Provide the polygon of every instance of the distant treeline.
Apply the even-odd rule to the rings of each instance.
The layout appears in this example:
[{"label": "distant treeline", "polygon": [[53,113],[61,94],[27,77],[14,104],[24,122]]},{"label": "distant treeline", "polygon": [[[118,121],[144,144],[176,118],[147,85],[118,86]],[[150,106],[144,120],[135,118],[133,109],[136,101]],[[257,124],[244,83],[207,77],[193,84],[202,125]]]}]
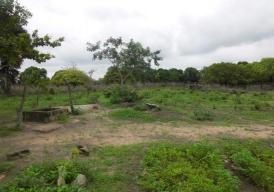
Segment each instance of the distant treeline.
[{"label": "distant treeline", "polygon": [[[204,68],[201,70],[191,67],[187,68],[184,70],[172,68],[173,69],[161,69],[163,68],[156,69],[148,68],[140,70],[137,69],[132,72],[128,81],[131,82],[139,82],[144,83],[148,82],[155,83],[167,83],[171,82],[194,83],[202,83],[215,84],[235,86],[240,85],[263,84],[268,83],[272,83],[274,80],[274,58],[265,58],[258,62],[254,62],[250,63],[246,62],[230,63],[228,62],[216,63]],[[107,84],[119,83],[119,76],[117,70],[113,66],[109,68],[102,81]]]}]

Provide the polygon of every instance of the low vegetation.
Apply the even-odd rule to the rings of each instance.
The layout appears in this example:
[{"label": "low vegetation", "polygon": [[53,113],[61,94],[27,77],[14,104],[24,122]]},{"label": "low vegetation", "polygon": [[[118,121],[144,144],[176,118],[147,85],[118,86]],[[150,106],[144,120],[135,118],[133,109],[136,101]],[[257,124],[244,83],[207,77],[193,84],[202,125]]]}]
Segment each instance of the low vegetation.
[{"label": "low vegetation", "polygon": [[[193,90],[180,87],[170,88],[161,87],[159,88],[152,88],[132,89],[126,88],[122,90],[118,87],[116,88],[108,88],[105,90],[101,90],[88,94],[84,91],[72,92],[72,98],[74,105],[98,103],[106,107],[112,108],[110,116],[118,120],[142,121],[146,122],[163,121],[184,121],[190,123],[204,123],[228,125],[235,124],[247,124],[251,123],[264,124],[270,124],[274,122],[274,93],[271,91],[260,92],[252,91],[222,91],[210,90],[206,91],[200,90]],[[12,128],[12,123],[16,118],[16,109],[20,101],[19,97],[14,96],[12,97],[2,97],[0,101],[0,108],[1,122],[0,135],[8,135],[9,132],[16,131],[17,129]],[[29,95],[26,99],[24,109],[28,110],[34,108],[38,108],[60,106],[68,105],[69,100],[65,93],[55,91],[54,95],[50,94],[41,95],[39,105],[36,107],[36,95]],[[151,103],[159,105],[163,111],[158,112],[147,110],[145,103]]]},{"label": "low vegetation", "polygon": [[[221,140],[186,143],[163,142],[148,144],[131,145],[118,147],[98,147],[91,150],[92,157],[81,158],[77,156],[72,160],[66,160],[50,161],[28,167],[17,176],[5,184],[1,185],[1,191],[12,191],[16,192],[23,191],[56,191],[73,192],[78,190],[83,191],[121,191],[132,191],[136,190],[147,191],[187,191],[191,192],[206,191],[212,192],[216,191],[229,192],[238,192],[242,183],[241,178],[244,177],[249,178],[254,185],[268,192],[272,192],[274,187],[273,178],[274,152],[269,145],[270,141],[233,140],[225,138]],[[80,188],[71,183],[79,173],[86,175],[88,179],[88,186]],[[61,166],[65,167],[67,173],[65,179],[67,184],[62,186],[57,187],[58,169]]]}]

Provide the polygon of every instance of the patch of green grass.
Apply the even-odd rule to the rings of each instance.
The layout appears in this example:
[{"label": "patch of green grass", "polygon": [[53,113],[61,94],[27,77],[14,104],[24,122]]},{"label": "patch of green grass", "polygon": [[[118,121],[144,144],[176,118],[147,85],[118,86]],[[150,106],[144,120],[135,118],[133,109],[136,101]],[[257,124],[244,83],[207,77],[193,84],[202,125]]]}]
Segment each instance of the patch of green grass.
[{"label": "patch of green grass", "polygon": [[119,109],[111,112],[111,117],[118,120],[128,120],[133,121],[150,122],[156,121],[158,120],[156,116],[149,112],[145,111],[138,111],[134,109],[130,108],[122,108],[124,109]]},{"label": "patch of green grass", "polygon": [[228,171],[224,167],[222,159],[219,153],[211,146],[203,143],[203,144],[180,145],[166,144],[158,144],[151,147],[147,150],[143,162],[143,171],[138,182],[145,191],[177,191],[196,192],[200,191],[207,192],[234,192],[239,190],[239,180]]},{"label": "patch of green grass", "polygon": [[252,182],[270,192],[274,191],[274,150],[270,146],[269,142],[265,141],[264,142],[260,141],[251,141],[249,140],[245,141],[241,141],[233,140],[229,139],[229,140],[223,142],[219,144],[219,146],[227,157],[238,169],[242,174],[249,178]]}]

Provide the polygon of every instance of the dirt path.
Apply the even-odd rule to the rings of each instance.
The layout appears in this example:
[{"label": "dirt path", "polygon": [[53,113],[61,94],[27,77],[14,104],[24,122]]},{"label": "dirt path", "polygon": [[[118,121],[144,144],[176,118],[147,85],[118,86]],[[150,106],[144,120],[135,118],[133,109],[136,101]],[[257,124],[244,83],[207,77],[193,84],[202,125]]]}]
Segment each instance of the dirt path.
[{"label": "dirt path", "polygon": [[[195,140],[202,137],[219,136],[230,136],[238,138],[254,138],[258,139],[267,138],[274,138],[274,127],[258,125],[240,126],[233,126],[227,127],[219,126],[197,125],[192,125],[184,123],[144,123],[122,122],[113,121],[107,117],[108,110],[93,110],[82,115],[73,117],[69,123],[65,124],[51,123],[47,124],[27,123],[24,130],[16,135],[0,139],[0,153],[28,148],[41,152],[45,147],[49,146],[68,145],[79,144],[100,146],[105,145],[117,145],[141,143],[167,139],[190,140]],[[58,128],[58,129],[48,133],[41,133],[32,130],[34,129],[43,129],[49,127]]]}]

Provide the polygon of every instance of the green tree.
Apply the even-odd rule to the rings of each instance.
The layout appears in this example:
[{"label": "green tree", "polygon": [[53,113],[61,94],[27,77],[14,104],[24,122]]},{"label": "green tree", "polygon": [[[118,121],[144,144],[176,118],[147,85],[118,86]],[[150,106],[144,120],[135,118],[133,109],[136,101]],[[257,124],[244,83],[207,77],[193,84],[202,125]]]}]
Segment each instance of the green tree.
[{"label": "green tree", "polygon": [[161,50],[159,50],[152,52],[149,47],[145,48],[143,46],[141,43],[133,41],[132,39],[128,42],[124,42],[121,37],[117,38],[110,37],[110,38],[106,40],[103,44],[100,41],[94,44],[88,43],[86,44],[88,45],[87,50],[91,52],[94,60],[106,60],[110,61],[117,71],[118,77],[119,75],[120,83],[121,87],[123,87],[124,83],[128,80],[130,76],[134,77],[134,74],[143,73],[149,69],[150,69],[152,61],[157,66],[159,65],[158,61],[162,59],[159,55]]},{"label": "green tree", "polygon": [[173,69],[169,69],[169,81],[172,82],[178,82],[183,81],[184,77],[184,75],[183,70],[178,70],[180,69],[171,68]]},{"label": "green tree", "polygon": [[184,81],[188,82],[195,83],[199,82],[200,78],[200,73],[197,69],[192,67],[189,67],[185,69],[184,74]]},{"label": "green tree", "polygon": [[71,109],[72,114],[76,114],[76,109],[75,111],[73,102],[72,93],[72,86],[85,85],[85,84],[90,82],[90,77],[82,71],[77,69],[78,68],[72,67],[74,68],[71,68],[64,70],[57,71],[53,76],[51,80],[52,83],[58,86],[63,85],[67,86],[68,94],[69,98],[69,102]]},{"label": "green tree", "polygon": [[46,35],[40,38],[36,29],[31,35],[25,28],[28,23],[28,21],[32,16],[30,12],[22,6],[15,0],[1,0],[0,3],[0,69],[0,85],[2,90],[9,95],[11,84],[15,83],[19,73],[18,70],[22,64],[25,59],[31,59],[39,63],[42,63],[54,57],[48,53],[44,53],[39,50],[39,47],[48,46],[53,48],[61,45],[61,43],[64,39],[63,37],[55,40],[52,40],[50,36]]},{"label": "green tree", "polygon": [[21,100],[19,106],[17,110],[17,126],[18,128],[21,127],[21,126],[23,118],[22,112],[23,114],[23,109],[26,97],[27,89],[28,86],[41,86],[43,83],[44,82],[48,80],[47,76],[47,72],[46,70],[42,68],[42,69],[35,67],[30,67],[26,69],[20,74],[20,82],[23,86],[23,92],[21,98]]}]

